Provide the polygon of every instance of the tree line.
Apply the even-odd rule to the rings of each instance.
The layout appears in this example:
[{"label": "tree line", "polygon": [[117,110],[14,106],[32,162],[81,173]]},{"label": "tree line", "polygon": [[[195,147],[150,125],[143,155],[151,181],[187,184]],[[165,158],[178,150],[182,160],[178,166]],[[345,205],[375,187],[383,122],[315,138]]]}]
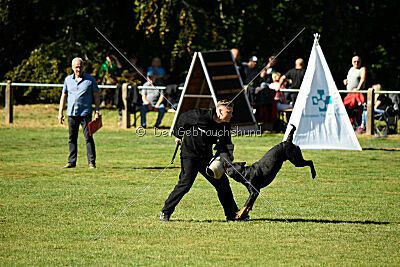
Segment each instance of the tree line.
[{"label": "tree line", "polygon": [[[268,57],[282,49],[303,27],[307,28],[280,57],[277,67],[283,73],[292,67],[296,58],[302,57],[307,61],[313,41],[313,33],[317,32],[321,34],[320,43],[337,85],[339,89],[344,89],[342,81],[351,65],[351,57],[358,54],[367,68],[367,85],[381,83],[385,89],[400,89],[399,82],[400,75],[399,24],[396,14],[400,6],[400,1],[370,0],[339,0],[335,1],[315,0],[256,0],[252,1],[230,0],[126,0],[116,1],[108,0],[100,1],[78,0],[63,1],[27,0],[0,0],[0,36],[3,41],[0,47],[0,76],[3,81],[10,79],[21,82],[62,83],[66,75],[71,73],[70,65],[72,57],[81,56],[86,62],[87,72],[95,72],[103,62],[106,55],[111,52],[116,53],[108,43],[95,31],[95,27],[102,31],[128,58],[134,55],[138,58],[138,64],[147,68],[154,56],[161,57],[164,67],[170,75],[172,83],[179,83],[184,81],[193,53],[197,51],[228,49],[235,47],[239,49],[244,62],[251,56],[256,55],[259,59],[259,67],[267,63]],[[14,96],[19,103],[56,102],[60,93],[55,89],[17,88]],[[126,68],[128,63],[124,62]]]}]

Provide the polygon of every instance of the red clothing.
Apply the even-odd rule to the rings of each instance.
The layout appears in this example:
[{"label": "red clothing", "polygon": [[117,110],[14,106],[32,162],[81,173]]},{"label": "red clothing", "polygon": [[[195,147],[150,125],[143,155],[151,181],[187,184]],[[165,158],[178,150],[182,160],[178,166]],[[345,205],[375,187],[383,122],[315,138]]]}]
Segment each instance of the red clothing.
[{"label": "red clothing", "polygon": [[364,103],[365,103],[365,98],[363,94],[361,93],[350,93],[344,98],[343,102],[346,109],[348,111],[351,123],[355,123],[354,119],[358,121],[356,122],[360,122],[363,110],[364,109],[359,107]]},{"label": "red clothing", "polygon": [[343,102],[346,108],[348,109],[352,109],[357,107],[364,103],[365,103],[365,98],[363,94],[361,93],[350,93],[344,98]]}]

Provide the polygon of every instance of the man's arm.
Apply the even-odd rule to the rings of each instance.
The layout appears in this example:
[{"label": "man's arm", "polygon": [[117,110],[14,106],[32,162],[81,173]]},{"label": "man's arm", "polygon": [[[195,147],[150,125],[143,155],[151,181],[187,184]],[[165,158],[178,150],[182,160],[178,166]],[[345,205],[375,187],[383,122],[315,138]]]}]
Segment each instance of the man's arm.
[{"label": "man's arm", "polygon": [[225,126],[223,128],[223,133],[220,137],[217,143],[214,148],[216,151],[217,149],[217,153],[221,153],[224,152],[228,154],[230,159],[233,161],[234,159],[233,153],[234,147],[233,143],[232,145],[231,134],[231,129],[230,124],[225,124]]},{"label": "man's arm", "polygon": [[282,85],[286,78],[286,75],[282,75],[279,81],[279,85],[278,87],[279,89],[283,86]]},{"label": "man's arm", "polygon": [[155,107],[156,112],[163,101],[164,100],[164,96],[165,95],[161,94],[155,106]]},{"label": "man's arm", "polygon": [[271,62],[270,61],[267,65],[267,66],[264,67],[260,74],[260,78],[264,78],[266,76],[266,72],[270,67],[271,63],[270,65]]},{"label": "man's arm", "polygon": [[150,105],[150,103],[147,99],[145,94],[142,90],[142,100],[143,104],[148,105],[148,109],[151,110],[152,110],[152,105]]},{"label": "man's arm", "polygon": [[184,135],[186,130],[187,130],[192,126],[198,124],[198,123],[201,118],[201,116],[198,109],[192,109],[190,110],[179,115],[179,116],[175,124],[174,129],[172,133],[176,138],[182,139]]},{"label": "man's arm", "polygon": [[121,69],[122,67],[122,65],[119,60],[115,55],[110,55],[110,57],[111,57],[115,60],[117,67],[117,68]]},{"label": "man's arm", "polygon": [[98,92],[94,92],[96,93],[93,93],[93,96],[95,104],[95,119],[96,121],[99,117],[100,101],[100,97]]},{"label": "man's arm", "polygon": [[64,119],[63,111],[65,103],[67,96],[67,94],[66,93],[62,93],[60,100],[59,110],[58,119],[59,123],[62,124]]}]

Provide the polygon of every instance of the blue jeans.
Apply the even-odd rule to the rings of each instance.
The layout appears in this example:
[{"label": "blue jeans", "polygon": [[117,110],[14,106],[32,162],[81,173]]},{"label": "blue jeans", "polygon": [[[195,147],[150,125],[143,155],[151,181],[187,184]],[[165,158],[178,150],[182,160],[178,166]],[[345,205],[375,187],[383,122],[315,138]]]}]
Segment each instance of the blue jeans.
[{"label": "blue jeans", "polygon": [[[146,114],[149,110],[148,105],[142,103],[141,110],[141,125],[142,127],[146,127]],[[159,125],[160,125],[165,112],[165,107],[163,103],[159,105],[158,112],[158,116],[156,122],[155,127],[159,127]],[[153,109],[155,106],[156,105],[152,105]]]},{"label": "blue jeans", "polygon": [[[362,115],[362,123],[361,121],[362,126],[364,126],[365,127],[367,123],[367,111],[365,108]],[[379,109],[375,109],[374,112],[375,116],[377,114],[382,114],[386,111]]]}]

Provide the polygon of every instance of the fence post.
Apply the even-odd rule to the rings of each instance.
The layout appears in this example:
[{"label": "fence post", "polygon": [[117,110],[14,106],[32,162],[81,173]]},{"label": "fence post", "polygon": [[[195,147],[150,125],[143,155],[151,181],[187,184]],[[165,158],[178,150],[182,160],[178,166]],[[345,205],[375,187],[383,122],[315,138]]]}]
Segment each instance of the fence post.
[{"label": "fence post", "polygon": [[130,113],[128,109],[127,95],[128,93],[128,83],[123,83],[122,88],[122,98],[124,106],[124,108],[122,111],[122,127],[125,128],[130,128]]},{"label": "fence post", "polygon": [[369,88],[367,94],[367,117],[366,134],[371,135],[375,134],[374,133],[374,104],[375,106],[374,100],[375,102],[374,90],[373,88]]},{"label": "fence post", "polygon": [[11,84],[11,80],[8,80],[7,83],[5,94],[5,122],[6,124],[10,124],[13,123],[13,93]]}]

